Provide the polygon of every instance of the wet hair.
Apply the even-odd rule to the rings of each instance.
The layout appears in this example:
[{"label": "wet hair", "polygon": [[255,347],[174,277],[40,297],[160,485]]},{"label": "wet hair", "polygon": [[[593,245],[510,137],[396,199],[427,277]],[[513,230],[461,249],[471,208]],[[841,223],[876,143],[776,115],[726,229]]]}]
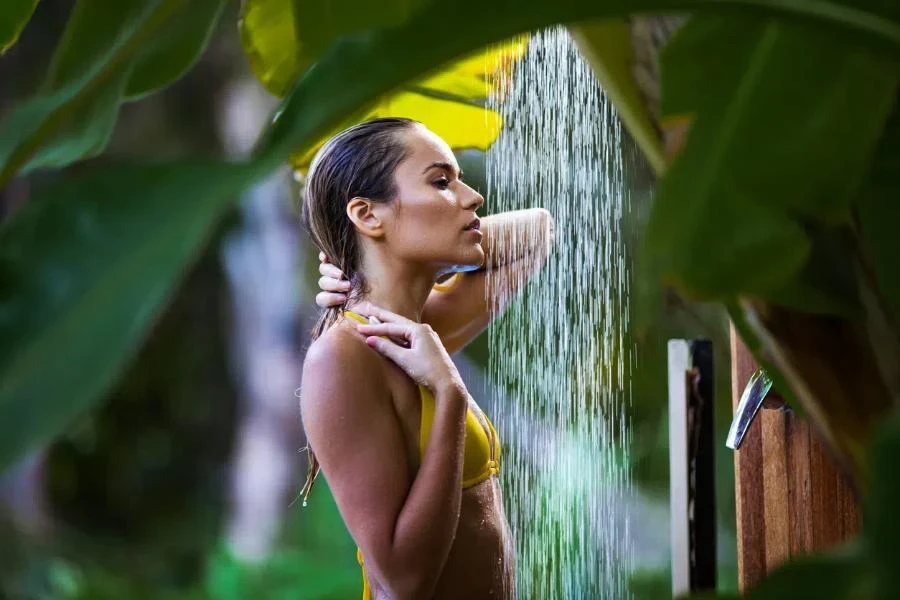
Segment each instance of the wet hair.
[{"label": "wet hair", "polygon": [[[380,118],[359,123],[335,135],[319,150],[312,162],[306,178],[300,213],[302,224],[314,243],[345,275],[352,284],[347,294],[347,302],[358,299],[371,290],[360,270],[361,250],[357,231],[346,213],[347,202],[356,197],[363,197],[377,203],[385,203],[393,200],[397,192],[394,174],[397,167],[406,156],[408,151],[400,133],[416,125],[417,121],[404,118]],[[325,309],[311,331],[311,337],[314,341],[338,320],[343,310],[343,305]],[[304,505],[319,470],[319,464],[312,449],[307,445],[309,469],[303,489]]]},{"label": "wet hair", "polygon": [[[352,287],[348,294],[348,301],[357,299],[369,290],[363,275],[360,271],[361,251],[358,236],[353,223],[346,214],[347,203],[355,197],[364,197],[376,203],[389,202],[396,196],[395,170],[407,154],[407,148],[399,133],[417,124],[414,120],[402,118],[380,118],[359,123],[341,132],[326,142],[313,159],[306,179],[301,208],[301,221],[314,243],[350,280]],[[311,331],[313,341],[336,322],[344,307],[326,308]]]}]

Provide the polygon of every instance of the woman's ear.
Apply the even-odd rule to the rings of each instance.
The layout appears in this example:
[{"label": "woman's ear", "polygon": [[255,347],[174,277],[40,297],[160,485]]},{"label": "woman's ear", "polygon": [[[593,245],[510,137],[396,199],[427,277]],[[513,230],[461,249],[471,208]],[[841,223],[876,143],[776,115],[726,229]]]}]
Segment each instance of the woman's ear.
[{"label": "woman's ear", "polygon": [[381,219],[376,213],[375,208],[376,204],[367,198],[359,197],[354,197],[348,203],[346,209],[346,214],[354,224],[357,230],[362,234],[372,238],[380,238],[384,236],[384,224]]}]

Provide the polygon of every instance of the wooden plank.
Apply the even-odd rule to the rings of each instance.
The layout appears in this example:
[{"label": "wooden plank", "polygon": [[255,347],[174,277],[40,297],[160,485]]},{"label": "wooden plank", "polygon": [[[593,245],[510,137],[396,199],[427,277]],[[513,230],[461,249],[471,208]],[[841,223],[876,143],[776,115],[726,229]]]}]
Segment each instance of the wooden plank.
[{"label": "wooden plank", "polygon": [[805,423],[799,420],[792,419],[788,421],[790,457],[791,480],[789,513],[791,524],[791,555],[798,555],[803,553],[806,548],[812,547],[813,543],[812,524],[809,519],[804,519],[806,508],[811,505],[811,491],[808,467],[809,463],[810,443],[809,430]]},{"label": "wooden plank", "polygon": [[[750,589],[769,572],[791,557],[829,549],[858,534],[860,516],[858,502],[854,491],[810,426],[791,410],[770,409],[763,407],[749,428],[743,444],[735,453],[735,465],[739,585],[742,590]],[[733,403],[736,408],[744,386],[757,367],[732,326],[731,334]]]},{"label": "wooden plank", "polygon": [[784,411],[761,409],[756,419],[760,420],[762,435],[762,453],[765,458],[762,465],[763,479],[767,494],[763,494],[765,545],[765,560],[766,570],[770,571],[778,565],[783,563],[790,555],[790,532],[789,497],[788,439],[785,433],[786,420]]},{"label": "wooden plank", "polygon": [[[761,492],[763,484],[762,459],[762,439],[759,421],[755,420],[748,429],[740,449],[734,453],[735,467],[736,506],[737,524],[736,529],[739,582],[740,589],[745,589],[751,586],[766,572],[765,549],[765,523],[763,497]],[[732,379],[733,403],[735,410],[744,386],[757,367],[732,325],[731,332]]]}]

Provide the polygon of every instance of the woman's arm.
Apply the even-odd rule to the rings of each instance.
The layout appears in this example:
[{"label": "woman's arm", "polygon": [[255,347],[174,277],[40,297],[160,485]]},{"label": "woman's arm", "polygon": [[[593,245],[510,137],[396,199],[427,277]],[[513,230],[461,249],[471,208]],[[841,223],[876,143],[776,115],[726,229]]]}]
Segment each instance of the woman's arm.
[{"label": "woman's arm", "polygon": [[[487,271],[491,269],[493,285],[502,289],[502,297],[493,299],[495,315],[503,311],[507,303],[520,292],[527,282],[547,260],[554,238],[555,225],[551,214],[544,208],[513,211],[488,216],[482,219],[482,244],[485,254],[485,263],[477,270],[453,275],[430,292],[423,310],[422,320],[430,325],[439,336],[448,353],[452,354],[465,346],[484,330],[492,318],[490,302],[486,297]],[[321,307],[337,306],[345,302],[349,284],[338,269],[320,252],[320,291],[316,297],[316,303]]]},{"label": "woman's arm", "polygon": [[[411,482],[403,435],[377,353],[359,344],[336,344],[329,340],[321,340],[310,348],[304,363],[301,394],[301,413],[310,446],[314,449],[346,525],[362,551],[367,571],[397,599],[431,598],[455,536],[460,510],[465,413],[468,393],[456,379],[451,378],[435,389],[436,411],[431,437],[417,475]],[[354,373],[351,377],[336,375],[339,367],[343,373]]]},{"label": "woman's arm", "polygon": [[[485,264],[477,271],[456,274],[443,284],[435,286],[428,298],[423,311],[422,320],[430,325],[440,337],[448,353],[454,353],[472,341],[486,328],[493,316],[503,311],[507,303],[521,291],[528,280],[535,275],[547,260],[554,240],[555,224],[550,212],[541,208],[506,212],[488,216],[481,220],[482,246],[485,252]],[[498,271],[491,274],[492,282],[495,278],[502,290],[502,298],[493,298],[495,314],[491,314],[490,301],[486,295],[487,270]]]}]

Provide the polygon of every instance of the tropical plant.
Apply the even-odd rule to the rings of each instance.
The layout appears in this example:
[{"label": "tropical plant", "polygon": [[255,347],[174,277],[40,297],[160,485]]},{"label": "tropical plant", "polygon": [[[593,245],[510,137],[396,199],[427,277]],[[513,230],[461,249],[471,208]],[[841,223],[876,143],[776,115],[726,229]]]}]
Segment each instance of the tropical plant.
[{"label": "tropical plant", "polygon": [[[0,466],[54,436],[102,395],[142,341],[151,321],[218,218],[242,191],[293,156],[300,167],[325,136],[348,122],[384,111],[420,111],[427,103],[483,117],[485,85],[477,68],[484,47],[556,22],[569,24],[660,178],[655,204],[644,235],[639,275],[649,309],[663,283],[688,296],[723,302],[748,345],[772,370],[793,405],[809,416],[858,483],[866,479],[871,432],[900,396],[900,273],[895,267],[900,241],[891,229],[900,216],[897,194],[900,56],[900,7],[875,0],[603,0],[456,0],[393,0],[376,4],[359,0],[247,0],[240,34],[256,73],[283,101],[251,154],[237,161],[187,159],[165,163],[102,167],[49,185],[3,223],[0,235]],[[39,92],[8,113],[0,126],[0,187],[38,168],[61,168],[104,151],[121,105],[166,87],[190,69],[206,45],[225,0],[77,0]],[[633,14],[690,10],[692,16],[661,53],[660,113],[648,110],[630,71],[624,19]],[[10,47],[36,3],[19,0],[0,8],[0,49]],[[454,145],[485,147],[491,135],[453,141]],[[441,111],[414,113],[427,122]]]}]

